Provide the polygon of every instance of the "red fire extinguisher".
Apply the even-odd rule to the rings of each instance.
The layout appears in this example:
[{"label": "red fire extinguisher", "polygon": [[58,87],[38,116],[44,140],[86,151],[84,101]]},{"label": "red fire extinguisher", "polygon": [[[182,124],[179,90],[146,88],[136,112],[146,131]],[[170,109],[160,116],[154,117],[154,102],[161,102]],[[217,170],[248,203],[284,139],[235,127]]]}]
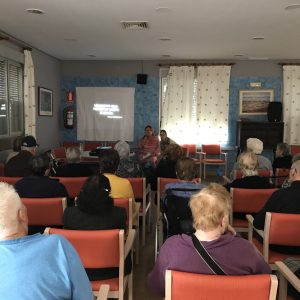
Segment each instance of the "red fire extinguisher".
[{"label": "red fire extinguisher", "polygon": [[71,106],[69,106],[65,108],[63,113],[64,123],[64,127],[70,129],[74,128],[74,112]]}]

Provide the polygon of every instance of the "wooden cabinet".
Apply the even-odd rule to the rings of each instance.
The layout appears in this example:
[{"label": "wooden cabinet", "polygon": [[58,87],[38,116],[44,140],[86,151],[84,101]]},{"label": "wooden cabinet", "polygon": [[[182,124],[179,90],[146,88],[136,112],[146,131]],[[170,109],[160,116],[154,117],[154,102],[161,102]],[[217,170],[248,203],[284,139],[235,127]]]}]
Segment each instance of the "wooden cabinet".
[{"label": "wooden cabinet", "polygon": [[283,136],[284,122],[262,122],[242,121],[238,121],[237,126],[236,145],[242,150],[246,149],[246,140],[249,138],[257,138],[263,141],[264,149],[275,149],[277,144],[278,143],[283,141]]}]

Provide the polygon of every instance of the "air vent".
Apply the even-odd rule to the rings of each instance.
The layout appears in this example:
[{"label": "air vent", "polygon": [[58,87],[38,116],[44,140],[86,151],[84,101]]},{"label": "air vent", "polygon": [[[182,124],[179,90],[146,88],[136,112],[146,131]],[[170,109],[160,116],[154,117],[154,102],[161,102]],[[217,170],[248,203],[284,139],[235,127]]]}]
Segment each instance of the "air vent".
[{"label": "air vent", "polygon": [[122,28],[128,30],[144,30],[149,29],[149,25],[147,21],[121,21]]}]

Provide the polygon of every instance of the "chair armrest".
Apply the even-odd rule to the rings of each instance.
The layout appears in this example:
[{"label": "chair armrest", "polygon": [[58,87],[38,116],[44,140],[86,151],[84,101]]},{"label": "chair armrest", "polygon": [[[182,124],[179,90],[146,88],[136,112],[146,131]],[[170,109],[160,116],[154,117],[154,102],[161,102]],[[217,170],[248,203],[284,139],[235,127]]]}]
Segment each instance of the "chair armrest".
[{"label": "chair armrest", "polygon": [[49,235],[50,229],[50,227],[46,227],[43,234],[45,235]]},{"label": "chair armrest", "polygon": [[227,160],[227,157],[228,153],[224,152],[219,153],[222,155],[223,155],[225,160]]},{"label": "chair armrest", "polygon": [[99,290],[97,300],[104,300],[108,299],[108,294],[110,289],[110,285],[106,284],[101,284]]},{"label": "chair armrest", "polygon": [[138,221],[139,212],[141,204],[140,202],[135,202],[135,210],[132,216],[133,221],[136,217]]},{"label": "chair armrest", "polygon": [[275,263],[278,269],[284,278],[299,292],[300,292],[300,280],[282,261],[276,261]]},{"label": "chair armrest", "polygon": [[253,230],[255,230],[263,239],[264,235],[264,231],[262,230],[256,229],[253,225],[254,217],[251,215],[247,214],[246,217],[246,218],[248,221],[248,240],[251,241],[252,241],[253,237]]},{"label": "chair armrest", "polygon": [[124,260],[128,255],[129,253],[132,249],[135,238],[136,230],[134,229],[130,229],[132,230],[129,230],[124,249]]}]

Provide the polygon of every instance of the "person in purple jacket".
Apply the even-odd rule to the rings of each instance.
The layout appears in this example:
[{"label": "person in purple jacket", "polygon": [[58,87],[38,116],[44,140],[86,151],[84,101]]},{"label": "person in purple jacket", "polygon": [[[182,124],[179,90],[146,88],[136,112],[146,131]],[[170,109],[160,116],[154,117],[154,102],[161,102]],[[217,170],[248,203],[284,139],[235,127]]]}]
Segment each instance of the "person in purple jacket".
[{"label": "person in purple jacket", "polygon": [[[194,226],[196,230],[195,235],[209,254],[214,260],[223,270],[228,275],[270,274],[271,271],[267,263],[250,242],[235,234],[234,230],[228,225],[229,210],[231,206],[229,194],[224,187],[216,183],[212,183],[195,195],[191,197],[190,204],[193,218]],[[169,269],[186,272],[206,274],[215,274],[206,264],[195,248],[191,236],[183,234],[173,236],[167,239],[161,248],[157,259],[154,268],[148,276],[148,286],[157,294],[164,296],[165,290],[165,271]]]}]

